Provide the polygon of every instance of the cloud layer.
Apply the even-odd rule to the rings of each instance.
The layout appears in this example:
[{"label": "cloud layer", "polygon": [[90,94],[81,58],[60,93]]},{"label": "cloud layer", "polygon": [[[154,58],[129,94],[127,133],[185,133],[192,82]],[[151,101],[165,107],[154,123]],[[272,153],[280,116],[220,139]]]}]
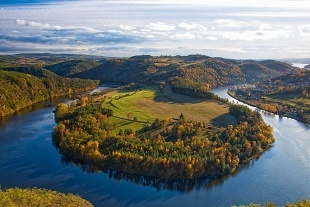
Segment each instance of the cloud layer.
[{"label": "cloud layer", "polygon": [[59,1],[36,4],[0,4],[0,23],[2,27],[0,31],[0,53],[5,54],[29,52],[79,53],[112,56],[129,56],[141,54],[160,55],[183,55],[195,53],[232,58],[275,58],[298,57],[309,57],[310,51],[310,6],[301,0],[294,1],[286,0],[251,1],[239,0],[235,1],[187,0],[174,1],[170,0],[162,1],[157,0],[147,1],[132,0],[128,1],[109,1],[82,0],[78,1]]}]

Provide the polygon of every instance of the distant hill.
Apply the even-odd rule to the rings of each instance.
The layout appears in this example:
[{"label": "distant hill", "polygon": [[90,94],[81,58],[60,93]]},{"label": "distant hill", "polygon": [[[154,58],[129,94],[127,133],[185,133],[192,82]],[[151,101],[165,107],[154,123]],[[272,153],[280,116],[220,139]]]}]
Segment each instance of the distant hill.
[{"label": "distant hill", "polygon": [[[292,67],[290,64],[274,60],[265,60],[263,61],[259,61],[260,64],[274,71],[278,71],[281,72],[281,71],[285,73],[288,72],[287,69]],[[292,72],[291,70],[290,72]]]},{"label": "distant hill", "polygon": [[297,85],[301,85],[310,87],[310,70],[303,70],[305,71],[300,71],[296,73],[282,75],[271,79],[271,83],[272,82],[280,81],[283,85],[289,86],[287,85],[293,85],[296,87]]},{"label": "distant hill", "polygon": [[59,63],[47,66],[45,68],[53,72],[58,75],[66,77],[69,77],[75,74],[87,71],[101,64],[100,63],[100,62],[88,60],[68,60],[70,61],[66,61]]},{"label": "distant hill", "polygon": [[279,59],[279,61],[293,64],[294,63],[306,64],[310,64],[310,58],[287,58],[283,59]]},{"label": "distant hill", "polygon": [[13,71],[28,74],[41,78],[46,77],[44,78],[52,77],[56,77],[58,76],[54,73],[50,71],[40,67],[36,65],[22,65],[16,66],[12,65],[14,66],[1,67],[0,65],[0,70],[11,71]]},{"label": "distant hill", "polygon": [[298,71],[298,69],[286,63],[272,60],[259,61],[247,60],[235,60],[220,58],[216,58],[200,55],[191,55],[187,56],[162,56],[158,57],[146,56],[136,56],[129,58],[120,58],[106,61],[103,63],[95,67],[73,75],[69,77],[75,77],[100,80],[102,82],[115,82],[126,83],[137,82],[142,83],[169,82],[176,77],[203,84],[208,84],[211,88],[225,85],[260,81],[269,79],[281,75]]}]

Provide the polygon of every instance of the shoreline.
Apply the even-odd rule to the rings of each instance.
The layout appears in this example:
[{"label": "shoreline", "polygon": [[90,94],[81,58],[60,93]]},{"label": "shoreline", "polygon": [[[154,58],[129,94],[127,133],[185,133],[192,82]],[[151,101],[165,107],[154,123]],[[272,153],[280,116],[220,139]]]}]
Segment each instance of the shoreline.
[{"label": "shoreline", "polygon": [[3,120],[9,117],[17,115],[21,113],[28,112],[30,111],[37,105],[43,104],[45,106],[51,105],[53,101],[53,99],[59,99],[69,97],[72,95],[78,95],[81,93],[85,93],[93,90],[99,86],[97,86],[95,87],[85,91],[79,91],[75,93],[72,94],[72,93],[59,94],[48,97],[47,98],[32,102],[22,107],[12,111],[12,112],[4,114],[5,115],[0,115],[0,120]]},{"label": "shoreline", "polygon": [[250,103],[250,102],[232,95],[229,90],[228,88],[227,93],[228,95],[233,98],[243,103],[253,107],[257,107],[256,108],[265,112],[271,113],[272,114],[280,116],[278,117],[283,117],[290,118],[303,123],[309,125],[310,125],[310,123],[307,123],[301,119],[297,117],[288,115],[286,114],[282,115],[275,113],[273,113],[273,112],[262,109],[258,106],[254,104]]}]

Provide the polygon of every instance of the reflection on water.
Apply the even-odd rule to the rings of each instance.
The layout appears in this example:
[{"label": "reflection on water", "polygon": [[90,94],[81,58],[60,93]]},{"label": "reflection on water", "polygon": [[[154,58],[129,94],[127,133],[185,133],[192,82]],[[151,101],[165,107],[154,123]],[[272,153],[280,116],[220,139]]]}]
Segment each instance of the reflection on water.
[{"label": "reflection on water", "polygon": [[[92,174],[97,174],[102,172],[108,174],[109,178],[119,181],[119,182],[124,181],[142,186],[146,186],[154,188],[158,191],[165,190],[171,191],[190,192],[194,190],[208,189],[209,190],[213,188],[213,187],[217,187],[222,185],[226,179],[231,178],[235,176],[242,170],[248,170],[254,165],[255,161],[259,159],[258,157],[246,163],[239,167],[239,169],[232,173],[228,175],[224,175],[216,177],[216,176],[204,178],[194,179],[161,179],[153,177],[148,176],[134,175],[115,170],[103,169],[102,170],[102,166],[90,165],[79,161],[73,160],[65,155],[61,155],[61,162],[66,165],[73,165],[77,166],[84,172]],[[269,151],[270,149],[266,150]]]},{"label": "reflection on water", "polygon": [[108,174],[109,178],[115,180],[119,182],[124,181],[136,184],[140,186],[145,186],[154,188],[158,191],[165,190],[171,191],[190,192],[194,190],[209,189],[220,186],[224,183],[225,180],[238,174],[239,170],[245,170],[250,168],[258,158],[255,159],[244,165],[238,170],[231,174],[218,177],[207,178],[193,179],[161,179],[153,177],[137,175],[134,175],[115,170],[103,169],[94,165],[90,165],[83,163],[74,161],[69,158],[63,155],[61,158],[62,163],[69,165],[76,165],[84,172],[92,174],[97,174],[101,172]]}]

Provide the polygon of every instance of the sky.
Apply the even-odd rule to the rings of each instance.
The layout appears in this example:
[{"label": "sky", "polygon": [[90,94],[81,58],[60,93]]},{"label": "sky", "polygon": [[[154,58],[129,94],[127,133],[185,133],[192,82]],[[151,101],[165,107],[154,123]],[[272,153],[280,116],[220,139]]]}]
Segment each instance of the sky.
[{"label": "sky", "polygon": [[74,0],[67,1],[55,0],[0,0],[0,54],[35,53],[67,53],[107,56],[114,57],[128,57],[136,55],[178,55],[201,54],[216,57],[221,57],[239,59],[268,59],[291,58],[310,58],[310,2],[306,0],[171,0]]}]

